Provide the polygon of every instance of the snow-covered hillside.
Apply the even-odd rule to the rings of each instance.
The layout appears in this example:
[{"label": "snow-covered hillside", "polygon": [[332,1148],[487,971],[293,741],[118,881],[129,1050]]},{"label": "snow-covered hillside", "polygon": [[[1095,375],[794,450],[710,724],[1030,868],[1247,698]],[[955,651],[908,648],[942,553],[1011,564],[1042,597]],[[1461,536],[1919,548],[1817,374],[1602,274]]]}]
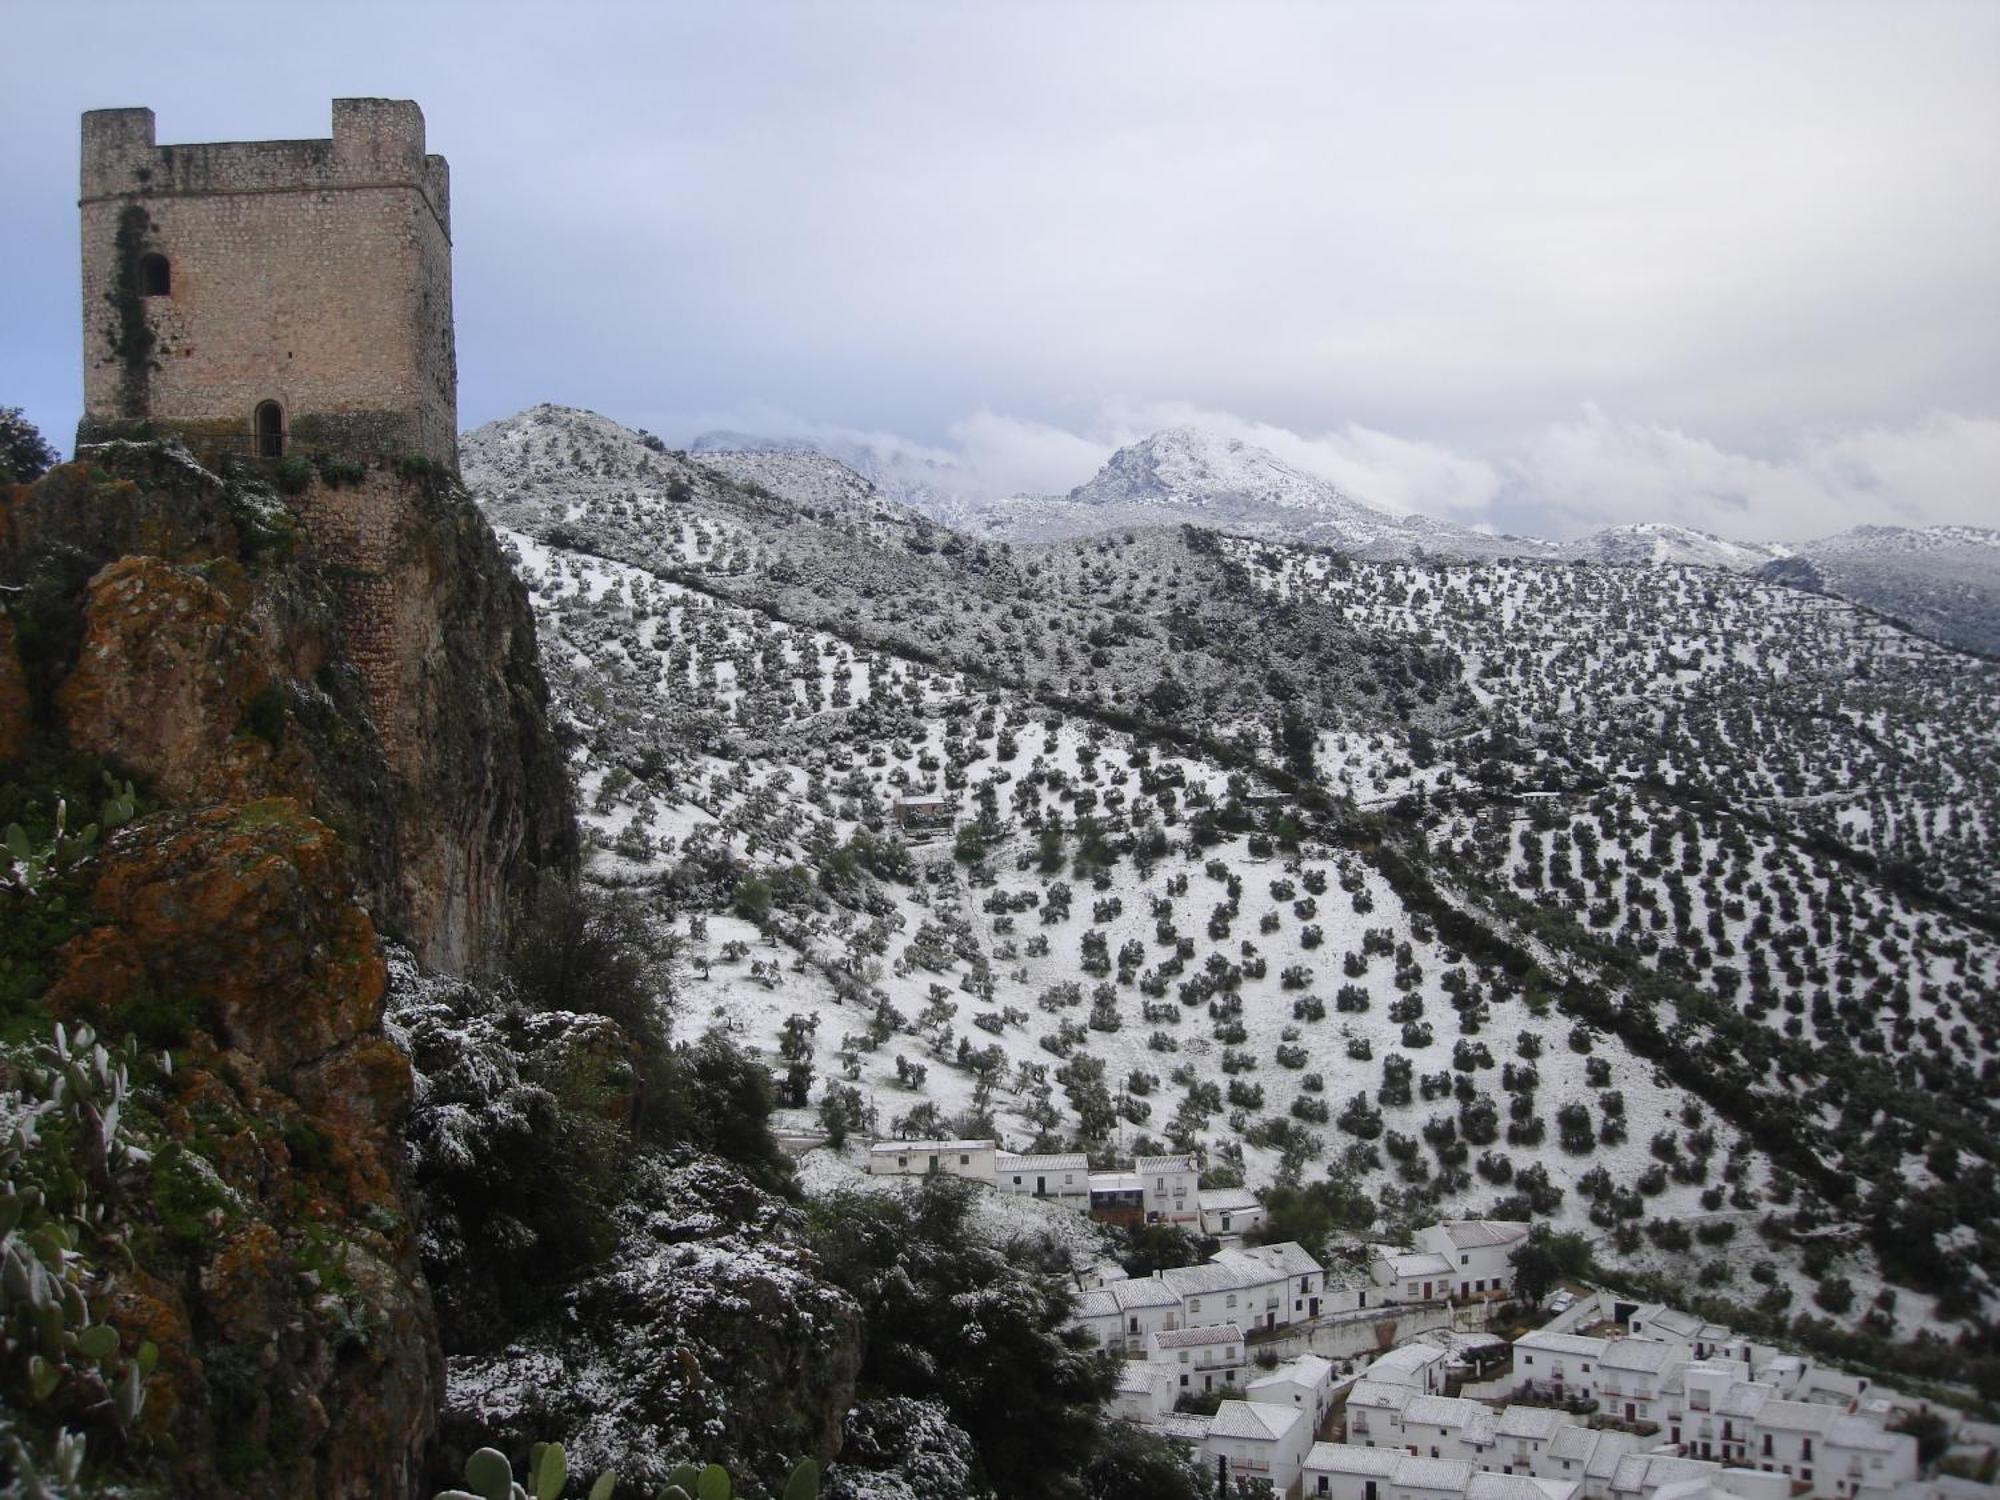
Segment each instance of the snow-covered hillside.
[{"label": "snow-covered hillside", "polygon": [[1563,556],[1615,565],[1646,565],[1706,566],[1751,571],[1791,554],[1792,549],[1779,544],[1734,542],[1707,532],[1666,523],[1649,522],[1606,528],[1559,547]]},{"label": "snow-covered hillside", "polygon": [[1796,558],[1770,565],[1765,575],[1777,581],[1826,592],[1864,604],[1946,644],[2000,656],[2000,532],[1989,528],[1942,526],[1918,529],[1866,526],[1801,546]]},{"label": "snow-covered hillside", "polygon": [[[1606,1251],[1769,1302],[1836,1264],[1861,1286],[1900,1281],[1902,1325],[1969,1311],[1999,1260],[1964,1228],[1990,1220],[2000,954],[1978,905],[1995,829],[1994,673],[1841,604],[1711,569],[1379,563],[1178,529],[1032,549],[983,548],[930,526],[869,520],[848,481],[743,482],[582,414],[547,407],[474,435],[466,467],[521,555],[559,697],[573,724],[599,879],[641,889],[685,945],[681,1027],[726,1026],[787,1070],[810,1056],[809,1106],[851,1111],[886,1131],[995,1129],[1014,1145],[1189,1146],[1254,1184],[1336,1172],[1400,1217],[1501,1207],[1587,1228]],[[1777,1271],[1742,1286],[1721,1244],[1756,1231]]]}]

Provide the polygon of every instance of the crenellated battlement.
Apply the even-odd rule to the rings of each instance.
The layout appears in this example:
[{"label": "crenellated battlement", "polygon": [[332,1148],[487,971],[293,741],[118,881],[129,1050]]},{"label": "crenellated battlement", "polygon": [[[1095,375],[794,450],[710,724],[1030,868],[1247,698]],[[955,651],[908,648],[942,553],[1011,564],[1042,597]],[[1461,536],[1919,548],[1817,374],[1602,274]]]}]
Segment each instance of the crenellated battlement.
[{"label": "crenellated battlement", "polygon": [[256,194],[402,187],[421,193],[449,239],[449,169],[443,157],[426,154],[424,117],[414,101],[378,99],[333,100],[331,138],[158,145],[154,112],[146,107],[85,112],[82,125],[81,202],[141,195]]}]

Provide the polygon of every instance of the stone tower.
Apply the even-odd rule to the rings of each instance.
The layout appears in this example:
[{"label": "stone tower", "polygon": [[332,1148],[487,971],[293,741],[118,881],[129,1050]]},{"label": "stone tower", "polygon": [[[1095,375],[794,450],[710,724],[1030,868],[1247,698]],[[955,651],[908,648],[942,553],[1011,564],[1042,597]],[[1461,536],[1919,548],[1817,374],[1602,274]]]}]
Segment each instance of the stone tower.
[{"label": "stone tower", "polygon": [[352,458],[416,455],[456,466],[456,369],[452,312],[448,165],[426,152],[423,115],[410,100],[334,99],[331,139],[158,146],[153,113],[145,108],[92,111],[83,115],[81,167],[82,291],[85,400],[79,443],[139,429],[178,436],[203,457],[328,453]]}]

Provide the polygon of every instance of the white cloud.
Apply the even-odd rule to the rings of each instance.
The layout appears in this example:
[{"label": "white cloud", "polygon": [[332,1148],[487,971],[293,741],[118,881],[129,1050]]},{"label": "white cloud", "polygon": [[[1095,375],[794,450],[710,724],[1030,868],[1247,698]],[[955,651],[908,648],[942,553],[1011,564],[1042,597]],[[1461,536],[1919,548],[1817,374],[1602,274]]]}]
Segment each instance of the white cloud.
[{"label": "white cloud", "polygon": [[1675,522],[1738,539],[1804,540],[1864,524],[1994,524],[2000,488],[2000,420],[1940,412],[1903,427],[1809,432],[1779,457],[1763,457],[1734,451],[1676,428],[1616,418],[1591,404],[1575,419],[1550,424],[1526,440],[1510,464],[1509,509],[1542,518],[1540,525],[1561,535],[1603,525],[1646,520]]},{"label": "white cloud", "polygon": [[1084,482],[1109,458],[1118,444],[1102,437],[1074,432],[1058,426],[983,410],[952,425],[949,433],[958,447],[957,460],[969,477],[968,489],[982,498],[1031,493],[1062,493]]}]

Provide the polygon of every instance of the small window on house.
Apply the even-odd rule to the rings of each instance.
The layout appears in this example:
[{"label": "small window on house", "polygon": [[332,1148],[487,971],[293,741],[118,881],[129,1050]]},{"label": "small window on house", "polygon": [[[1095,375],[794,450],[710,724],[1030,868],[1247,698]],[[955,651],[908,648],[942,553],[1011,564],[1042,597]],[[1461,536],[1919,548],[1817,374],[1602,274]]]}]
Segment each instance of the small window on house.
[{"label": "small window on house", "polygon": [[258,456],[265,458],[278,458],[284,455],[285,438],[283,410],[277,402],[267,400],[257,407],[254,416],[255,438]]},{"label": "small window on house", "polygon": [[959,1159],[961,1165],[969,1165],[970,1157],[966,1154],[960,1154]]},{"label": "small window on house", "polygon": [[152,252],[141,256],[137,267],[140,294],[145,297],[167,297],[171,295],[171,272],[169,260],[162,254]]}]

